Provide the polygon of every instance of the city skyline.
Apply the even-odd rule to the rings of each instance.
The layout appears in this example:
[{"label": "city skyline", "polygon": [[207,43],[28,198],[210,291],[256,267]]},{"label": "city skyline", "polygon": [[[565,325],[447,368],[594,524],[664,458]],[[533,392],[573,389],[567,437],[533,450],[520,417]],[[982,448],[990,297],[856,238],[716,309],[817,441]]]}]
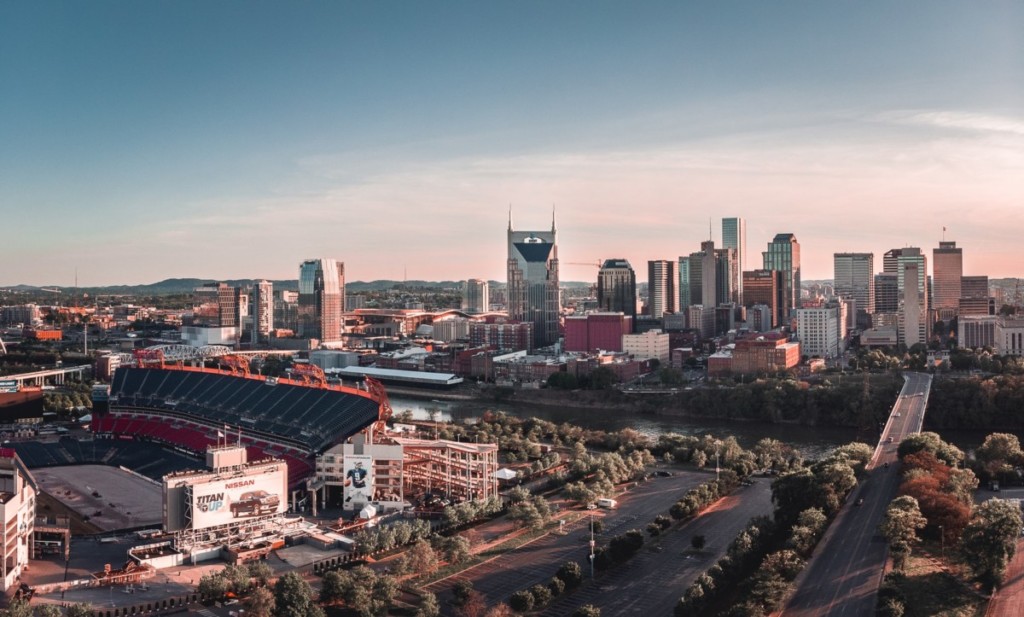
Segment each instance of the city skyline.
[{"label": "city skyline", "polygon": [[715,4],[568,4],[459,4],[401,7],[256,3],[9,3],[0,8],[0,79],[10,86],[0,100],[0,212],[9,224],[0,243],[0,285],[38,284],[82,287],[150,283],[172,277],[292,279],[301,261],[324,255],[346,262],[350,279],[504,280],[506,255],[500,239],[510,203],[517,228],[541,230],[557,208],[561,280],[596,281],[597,267],[576,265],[623,257],[636,265],[697,252],[712,220],[718,246],[722,217],[745,218],[748,251],[743,269],[759,268],[757,253],[778,233],[792,233],[800,240],[804,280],[831,279],[834,252],[874,252],[915,245],[928,253],[944,238],[964,248],[964,275],[1024,276],[1024,253],[1015,245],[1024,217],[1024,73],[1020,28],[1024,6],[1006,1],[979,8],[955,2],[918,2],[850,7],[780,3],[732,7]]}]

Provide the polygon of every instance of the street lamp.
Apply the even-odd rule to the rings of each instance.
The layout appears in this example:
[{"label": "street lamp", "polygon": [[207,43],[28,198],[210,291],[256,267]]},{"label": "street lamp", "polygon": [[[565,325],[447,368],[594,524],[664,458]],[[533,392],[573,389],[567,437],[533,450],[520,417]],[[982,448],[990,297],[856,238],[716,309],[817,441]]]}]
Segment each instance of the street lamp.
[{"label": "street lamp", "polygon": [[594,536],[593,513],[591,511],[590,518],[590,539],[589,543],[590,551],[589,559],[590,563],[591,577],[592,581],[594,578],[595,544]]}]

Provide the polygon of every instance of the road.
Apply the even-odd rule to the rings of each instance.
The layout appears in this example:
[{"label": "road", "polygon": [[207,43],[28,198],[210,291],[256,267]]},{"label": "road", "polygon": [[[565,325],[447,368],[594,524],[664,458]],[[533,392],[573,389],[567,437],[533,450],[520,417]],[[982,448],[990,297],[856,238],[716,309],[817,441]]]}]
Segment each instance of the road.
[{"label": "road", "polygon": [[[505,553],[447,579],[428,585],[427,589],[437,594],[444,612],[450,612],[451,590],[457,580],[466,579],[472,581],[475,590],[486,596],[488,605],[507,601],[512,593],[539,583],[547,583],[562,564],[570,560],[576,561],[587,570],[588,541],[589,537],[587,517],[570,527],[565,535],[553,533],[512,551]],[[712,478],[714,473],[675,471],[672,477],[650,479],[618,498],[618,509],[591,511],[595,518],[602,517],[605,529],[597,541],[606,542],[613,536],[634,528],[644,529],[658,514],[667,514],[670,507],[690,489]]]},{"label": "road", "polygon": [[[661,550],[656,552],[649,547],[654,543],[649,537],[645,547],[626,564],[612,569],[599,577],[595,583],[552,602],[542,615],[553,617],[568,615],[581,605],[588,604],[599,606],[605,615],[639,615],[665,617],[673,614],[673,609],[689,585],[702,573],[724,555],[728,545],[753,517],[772,513],[770,478],[759,478],[749,487],[739,487],[735,492],[680,528],[671,532],[660,542]],[[707,543],[701,556],[687,558],[682,552],[690,546],[692,536],[703,534]]]},{"label": "road", "polygon": [[[808,565],[796,581],[797,590],[781,614],[787,617],[855,616],[874,615],[877,593],[887,557],[887,546],[877,529],[891,500],[895,497],[899,482],[897,463],[897,447],[902,439],[921,430],[931,382],[931,376],[907,372],[905,384],[894,406],[868,469],[867,476],[838,515],[817,548]],[[861,498],[865,501],[861,506],[852,505]]]}]

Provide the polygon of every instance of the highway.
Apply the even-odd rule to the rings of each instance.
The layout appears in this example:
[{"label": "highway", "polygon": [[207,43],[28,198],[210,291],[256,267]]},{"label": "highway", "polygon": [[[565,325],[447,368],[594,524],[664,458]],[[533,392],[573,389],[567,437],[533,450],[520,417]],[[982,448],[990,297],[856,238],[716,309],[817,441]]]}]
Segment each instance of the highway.
[{"label": "highway", "polygon": [[[902,439],[921,430],[932,378],[926,374],[906,373],[904,386],[891,413],[868,469],[868,475],[850,497],[817,547],[811,560],[796,582],[797,590],[781,614],[787,617],[843,616],[857,617],[875,614],[876,597],[887,557],[887,546],[877,529],[891,500],[895,497],[899,482],[897,447]],[[862,497],[863,505],[855,505]]]}]

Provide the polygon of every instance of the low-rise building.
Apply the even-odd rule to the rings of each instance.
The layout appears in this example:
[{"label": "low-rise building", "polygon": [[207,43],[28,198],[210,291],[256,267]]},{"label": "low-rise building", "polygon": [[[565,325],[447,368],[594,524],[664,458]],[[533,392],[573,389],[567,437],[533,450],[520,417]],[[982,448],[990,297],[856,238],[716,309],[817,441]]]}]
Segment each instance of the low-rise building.
[{"label": "low-rise building", "polygon": [[638,359],[655,359],[668,366],[670,360],[670,335],[659,330],[653,330],[640,334],[622,335],[622,351],[633,356]]}]

